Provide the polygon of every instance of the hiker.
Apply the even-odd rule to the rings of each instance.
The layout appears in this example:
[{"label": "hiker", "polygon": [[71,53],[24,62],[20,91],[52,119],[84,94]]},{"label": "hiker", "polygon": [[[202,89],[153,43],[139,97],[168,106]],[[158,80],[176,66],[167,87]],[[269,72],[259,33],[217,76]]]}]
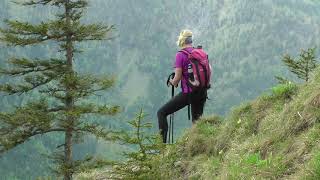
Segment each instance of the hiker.
[{"label": "hiker", "polygon": [[206,101],[207,97],[207,88],[194,88],[190,87],[188,70],[188,66],[191,67],[190,62],[191,64],[188,54],[190,54],[194,49],[192,45],[192,32],[189,30],[182,30],[178,38],[177,44],[180,49],[176,54],[174,66],[174,78],[169,80],[169,84],[177,88],[179,83],[181,80],[181,92],[175,96],[159,109],[157,113],[160,133],[163,139],[163,143],[167,143],[168,124],[167,120],[167,116],[189,105],[191,105],[192,122],[195,123],[203,113],[204,105]]}]

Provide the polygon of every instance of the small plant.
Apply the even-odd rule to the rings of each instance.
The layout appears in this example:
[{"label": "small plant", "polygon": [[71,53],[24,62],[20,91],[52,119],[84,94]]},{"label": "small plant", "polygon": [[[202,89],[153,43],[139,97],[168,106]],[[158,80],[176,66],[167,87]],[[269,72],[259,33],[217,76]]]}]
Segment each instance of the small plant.
[{"label": "small plant", "polygon": [[289,82],[290,83],[280,84],[276,86],[271,89],[272,91],[272,96],[275,97],[281,97],[285,99],[291,99],[292,96],[296,93],[298,88],[296,84]]},{"label": "small plant", "polygon": [[245,160],[246,163],[252,165],[262,168],[269,166],[271,164],[271,160],[269,159],[265,159],[264,161],[261,157],[260,153],[257,153],[253,154],[249,154]]}]

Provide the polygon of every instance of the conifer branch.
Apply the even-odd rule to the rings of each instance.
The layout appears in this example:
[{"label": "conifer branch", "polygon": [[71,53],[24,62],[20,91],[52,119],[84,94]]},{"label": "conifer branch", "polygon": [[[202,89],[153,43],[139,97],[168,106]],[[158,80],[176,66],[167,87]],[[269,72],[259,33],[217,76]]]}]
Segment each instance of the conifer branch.
[{"label": "conifer branch", "polygon": [[121,131],[114,131],[106,128],[98,124],[90,123],[86,123],[75,129],[75,131],[93,135],[104,140],[110,141],[114,141],[120,138],[118,137],[120,136],[124,133]]},{"label": "conifer branch", "polygon": [[[93,95],[93,93],[106,90],[113,86],[115,82],[115,78],[113,77],[102,76],[100,77],[89,75],[79,75],[75,73],[71,76],[66,76],[62,82],[61,86],[63,87],[67,85],[73,89],[69,89],[71,95],[76,99],[82,98]],[[61,92],[56,92],[52,94],[53,96],[58,98],[61,99],[67,98],[66,94]]]},{"label": "conifer branch", "polygon": [[0,152],[4,152],[15,147],[16,146],[24,142],[37,135],[44,134],[52,132],[58,132],[65,131],[65,129],[54,125],[55,115],[48,111],[49,107],[47,101],[43,99],[36,102],[28,103],[26,106],[17,108],[14,112],[8,113],[0,113],[0,145],[1,147]]},{"label": "conifer branch", "polygon": [[32,88],[33,90],[33,88],[27,85],[21,85],[23,84],[17,85],[3,84],[5,85],[0,85],[0,91],[3,92],[8,93],[6,94],[12,95],[16,94],[20,95],[31,90]]},{"label": "conifer branch", "polygon": [[[4,133],[1,133],[0,142],[0,155],[6,152],[27,141],[31,138],[37,135],[42,135],[53,132],[64,132],[65,130],[66,129],[58,128],[52,128],[54,129],[49,129],[45,130],[41,129],[25,130],[18,132],[13,133],[12,131],[8,132],[5,134]],[[11,134],[13,136],[6,136],[6,135],[7,134]],[[5,132],[4,130],[0,129],[0,131]]]},{"label": "conifer branch", "polygon": [[35,75],[37,76],[27,76],[25,79],[25,83],[23,84],[14,84],[16,85],[8,84],[0,84],[0,91],[7,93],[10,95],[17,94],[22,95],[20,94],[26,93],[35,89],[39,87],[47,84],[51,82],[54,78],[52,77],[47,77],[39,75]]},{"label": "conifer branch", "polygon": [[74,114],[78,114],[80,115],[85,114],[89,114],[106,115],[110,115],[112,116],[120,112],[120,107],[118,106],[106,106],[108,105],[101,106],[94,104],[83,104],[81,105],[75,106],[75,112],[72,113]]},{"label": "conifer branch", "polygon": [[22,94],[30,91],[47,84],[54,80],[55,80],[65,73],[66,66],[64,62],[60,60],[53,59],[49,61],[41,61],[37,60],[31,61],[24,58],[20,59],[13,58],[9,60],[10,64],[15,67],[11,69],[0,69],[0,74],[5,75],[12,76],[23,77],[24,82],[12,84],[6,83],[8,84],[0,84],[0,91],[8,93],[9,95],[18,94]]},{"label": "conifer branch", "polygon": [[307,82],[308,82],[310,78],[310,74],[318,65],[318,63],[315,56],[315,48],[310,48],[307,50],[301,50],[301,52],[298,59],[296,59],[296,60],[289,55],[288,54],[284,56],[282,60],[292,73],[296,74],[298,78],[302,79]]},{"label": "conifer branch", "polygon": [[33,25],[27,22],[23,22],[6,20],[5,22],[9,28],[5,29],[0,28],[0,32],[2,35],[2,37],[0,37],[0,41],[1,40],[12,46],[23,46],[36,44],[49,40],[53,40],[62,41],[65,39],[65,35],[61,29],[66,26],[65,23],[58,21],[53,21],[46,23],[43,22],[38,25]]},{"label": "conifer branch", "polygon": [[30,73],[41,72],[51,71],[64,72],[66,69],[66,65],[65,61],[59,59],[41,60],[38,59],[32,60],[24,58],[11,58],[8,60],[8,64],[12,65],[14,67],[11,69],[6,69],[0,68],[0,74],[12,76],[21,76],[26,75]]},{"label": "conifer branch", "polygon": [[112,37],[108,36],[108,33],[115,29],[115,27],[114,25],[108,26],[104,26],[97,24],[93,24],[89,25],[80,25],[75,29],[77,29],[76,32],[72,38],[73,41],[84,41],[99,40],[103,40],[107,36],[107,40],[112,39]]},{"label": "conifer branch", "polygon": [[17,4],[26,5],[24,6],[33,5],[49,5],[47,4],[52,3],[52,5],[55,5],[60,6],[60,4],[61,4],[65,1],[63,0],[30,0],[32,1],[24,2],[16,2]]},{"label": "conifer branch", "polygon": [[[23,2],[24,3],[17,2],[15,3],[20,4],[25,6],[42,5],[49,5],[61,7],[61,6],[65,5],[65,0],[29,0],[31,1]],[[87,0],[76,0],[78,1],[73,1],[69,2],[68,6],[71,8],[77,8],[75,9],[84,8],[88,6],[88,4]]]}]

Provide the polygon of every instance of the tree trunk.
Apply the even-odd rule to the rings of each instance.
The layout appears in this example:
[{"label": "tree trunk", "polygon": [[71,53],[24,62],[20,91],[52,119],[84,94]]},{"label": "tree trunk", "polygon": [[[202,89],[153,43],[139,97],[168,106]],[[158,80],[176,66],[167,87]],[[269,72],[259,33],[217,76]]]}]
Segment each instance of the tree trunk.
[{"label": "tree trunk", "polygon": [[65,172],[64,176],[64,180],[71,180],[72,178],[72,170],[71,172],[72,166],[72,130],[68,129],[65,134],[65,164],[66,164],[68,169]]},{"label": "tree trunk", "polygon": [[[72,162],[73,162],[72,157],[72,145],[73,129],[74,119],[71,115],[66,118],[68,126],[65,133],[65,156],[64,158],[65,162],[64,162],[68,169],[65,171],[64,176],[64,180],[71,180],[72,178],[73,171]],[[72,38],[71,23],[70,12],[71,10],[69,5],[70,1],[71,0],[65,0],[65,4],[66,26],[66,58],[68,67],[68,72],[70,76],[68,78],[72,77],[74,72],[73,71],[73,45]],[[74,105],[74,100],[71,94],[72,87],[68,84],[66,88],[66,93],[67,97],[65,105],[66,105],[67,110],[72,110]]]}]

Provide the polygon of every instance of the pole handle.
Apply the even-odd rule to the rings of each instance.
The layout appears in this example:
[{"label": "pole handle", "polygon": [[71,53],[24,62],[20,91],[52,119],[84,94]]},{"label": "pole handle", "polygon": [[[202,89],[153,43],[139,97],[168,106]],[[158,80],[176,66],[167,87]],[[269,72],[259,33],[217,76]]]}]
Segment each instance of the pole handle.
[{"label": "pole handle", "polygon": [[173,79],[175,75],[175,73],[174,72],[170,74],[167,80],[167,85],[169,88],[170,84],[172,87],[172,84],[170,83],[170,79]]}]

